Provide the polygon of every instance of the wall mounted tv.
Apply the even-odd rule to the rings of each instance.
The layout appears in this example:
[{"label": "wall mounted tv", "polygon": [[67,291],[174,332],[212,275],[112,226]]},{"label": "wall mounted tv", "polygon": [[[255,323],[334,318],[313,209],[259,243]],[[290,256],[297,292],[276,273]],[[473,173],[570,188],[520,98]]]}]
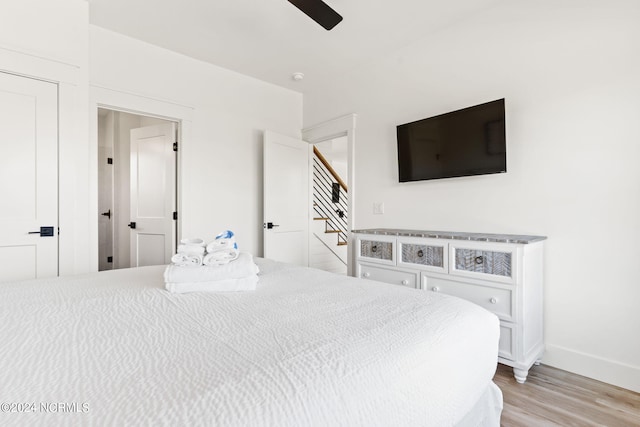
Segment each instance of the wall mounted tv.
[{"label": "wall mounted tv", "polygon": [[501,99],[397,126],[397,134],[399,181],[404,182],[499,173],[506,173],[505,105],[505,99]]}]

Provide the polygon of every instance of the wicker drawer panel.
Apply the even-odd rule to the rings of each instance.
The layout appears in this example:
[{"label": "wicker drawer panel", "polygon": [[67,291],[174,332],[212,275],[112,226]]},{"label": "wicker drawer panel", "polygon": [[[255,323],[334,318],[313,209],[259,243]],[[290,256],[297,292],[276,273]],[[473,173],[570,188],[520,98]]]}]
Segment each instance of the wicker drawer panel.
[{"label": "wicker drawer panel", "polygon": [[402,244],[401,262],[423,265],[439,267],[444,267],[444,248],[440,246],[433,246],[417,244]]},{"label": "wicker drawer panel", "polygon": [[360,255],[364,257],[375,259],[379,259],[391,261],[393,260],[393,242],[386,242],[366,240],[361,240]]},{"label": "wicker drawer panel", "polygon": [[488,274],[507,277],[512,277],[512,252],[486,251],[474,249],[455,248],[455,266],[456,270]]}]

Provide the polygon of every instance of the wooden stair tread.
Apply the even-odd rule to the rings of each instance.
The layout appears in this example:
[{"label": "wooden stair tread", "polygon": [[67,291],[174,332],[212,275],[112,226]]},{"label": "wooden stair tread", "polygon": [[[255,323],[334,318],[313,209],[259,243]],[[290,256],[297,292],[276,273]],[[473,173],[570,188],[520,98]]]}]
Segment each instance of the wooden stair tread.
[{"label": "wooden stair tread", "polygon": [[312,219],[316,220],[329,220],[329,218],[323,217],[316,217]]},{"label": "wooden stair tread", "polygon": [[339,233],[342,231],[340,230],[325,230],[325,233]]},{"label": "wooden stair tread", "polygon": [[337,244],[338,246],[342,246],[347,245],[347,242],[338,242]]}]

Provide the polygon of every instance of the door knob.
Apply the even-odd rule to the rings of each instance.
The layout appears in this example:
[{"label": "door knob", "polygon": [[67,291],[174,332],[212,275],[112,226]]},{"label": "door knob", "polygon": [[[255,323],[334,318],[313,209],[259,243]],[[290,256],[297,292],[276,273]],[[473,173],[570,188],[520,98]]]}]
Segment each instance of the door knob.
[{"label": "door knob", "polygon": [[101,214],[103,216],[105,216],[109,218],[110,220],[111,218],[111,213],[110,208],[108,211]]},{"label": "door knob", "polygon": [[267,229],[271,229],[275,227],[279,227],[279,225],[275,224],[274,224],[271,222],[267,222],[265,226]]},{"label": "door knob", "polygon": [[54,235],[54,227],[52,226],[43,226],[45,227],[40,227],[40,231],[36,231],[28,232],[28,234],[39,234],[41,238],[42,237],[53,237]]},{"label": "door knob", "polygon": [[127,225],[132,229],[136,229],[136,222],[131,222]]}]

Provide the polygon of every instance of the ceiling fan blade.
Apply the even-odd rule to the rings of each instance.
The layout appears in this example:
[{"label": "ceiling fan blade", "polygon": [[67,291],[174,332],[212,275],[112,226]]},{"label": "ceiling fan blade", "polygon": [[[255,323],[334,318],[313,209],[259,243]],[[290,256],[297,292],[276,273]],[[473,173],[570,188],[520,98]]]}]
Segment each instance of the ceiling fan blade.
[{"label": "ceiling fan blade", "polygon": [[330,30],[343,20],[342,16],[321,0],[287,0],[327,30]]}]

